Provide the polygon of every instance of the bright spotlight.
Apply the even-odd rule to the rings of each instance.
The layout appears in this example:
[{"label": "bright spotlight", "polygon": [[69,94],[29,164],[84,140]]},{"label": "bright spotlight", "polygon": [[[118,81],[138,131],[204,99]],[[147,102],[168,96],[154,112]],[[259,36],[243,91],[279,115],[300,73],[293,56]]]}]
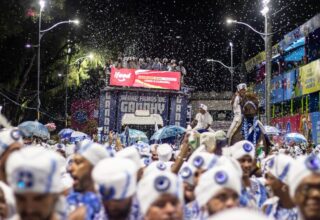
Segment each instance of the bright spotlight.
[{"label": "bright spotlight", "polygon": [[227,24],[230,24],[235,22],[235,20],[228,18],[226,21]]}]

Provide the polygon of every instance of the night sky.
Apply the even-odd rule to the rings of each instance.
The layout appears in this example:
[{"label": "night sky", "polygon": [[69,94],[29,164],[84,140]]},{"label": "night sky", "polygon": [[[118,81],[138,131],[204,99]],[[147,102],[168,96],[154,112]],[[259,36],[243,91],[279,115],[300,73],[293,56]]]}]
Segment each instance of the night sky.
[{"label": "night sky", "polygon": [[[80,17],[87,18],[83,27],[88,30],[81,38],[92,46],[104,50],[108,50],[108,45],[115,42],[120,47],[126,48],[124,54],[129,56],[156,57],[183,60],[188,70],[188,77],[187,82],[201,90],[214,90],[218,91],[230,89],[230,72],[216,64],[212,70],[212,64],[204,62],[207,57],[223,61],[226,65],[230,65],[230,53],[229,40],[235,45],[235,64],[237,68],[235,80],[240,82],[241,59],[246,60],[264,49],[264,42],[260,36],[242,26],[237,25],[227,26],[224,21],[229,17],[248,23],[260,31],[264,32],[264,18],[260,12],[262,5],[261,1],[255,0],[194,1],[168,0],[155,1],[147,0],[125,0],[121,1],[115,0],[82,0],[78,3],[73,5]],[[290,1],[280,0],[271,0],[272,8],[273,31],[277,31],[274,37],[274,42],[279,41],[284,34],[305,22],[316,14],[320,12],[320,0],[294,0]]]}]

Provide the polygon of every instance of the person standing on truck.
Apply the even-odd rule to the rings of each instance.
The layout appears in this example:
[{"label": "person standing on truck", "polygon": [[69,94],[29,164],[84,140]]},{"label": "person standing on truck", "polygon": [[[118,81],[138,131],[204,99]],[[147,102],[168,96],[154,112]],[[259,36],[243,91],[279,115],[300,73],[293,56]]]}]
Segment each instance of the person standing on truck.
[{"label": "person standing on truck", "polygon": [[210,127],[212,125],[213,121],[212,117],[207,110],[208,108],[206,105],[202,104],[200,104],[199,109],[199,114],[198,112],[193,123],[193,125],[195,125],[194,129],[198,130],[201,133],[207,131]]}]

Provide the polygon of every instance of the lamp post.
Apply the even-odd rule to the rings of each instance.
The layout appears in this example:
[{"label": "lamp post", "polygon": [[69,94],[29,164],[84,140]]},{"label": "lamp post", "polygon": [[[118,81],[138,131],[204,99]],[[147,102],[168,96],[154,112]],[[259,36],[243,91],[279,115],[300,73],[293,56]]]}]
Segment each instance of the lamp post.
[{"label": "lamp post", "polygon": [[41,63],[41,56],[40,58],[41,52],[41,39],[45,33],[49,31],[62,24],[67,24],[65,23],[71,24],[69,23],[79,24],[79,20],[74,20],[62,21],[55,24],[49,28],[44,30],[41,30],[41,26],[42,14],[43,11],[45,6],[45,2],[44,0],[40,0],[39,2],[40,8],[39,16],[38,33],[37,55],[37,119],[39,122],[40,116],[40,108],[41,104],[40,97],[40,83]]},{"label": "lamp post", "polygon": [[230,48],[231,67],[230,71],[231,75],[231,92],[233,92],[233,79],[234,69],[234,65],[233,60],[234,62],[233,57],[233,43],[231,42],[229,42]]},{"label": "lamp post", "polygon": [[271,90],[270,86],[271,82],[271,72],[272,50],[272,34],[270,18],[269,14],[268,14],[270,10],[268,6],[270,0],[263,0],[263,4],[264,8],[261,11],[265,18],[265,28],[264,33],[258,31],[248,24],[244,22],[238,21],[231,19],[227,19],[226,22],[227,24],[231,24],[233,23],[243,25],[249,28],[253,31],[258,34],[263,38],[265,45],[266,62],[265,69],[265,75],[266,73],[265,82],[265,110],[266,124],[270,124],[271,118],[270,96]]},{"label": "lamp post", "polygon": [[212,59],[208,59],[205,61],[210,62],[218,63],[229,70],[231,74],[231,93],[233,90],[233,77],[234,67],[232,66],[228,66],[226,65],[222,62],[218,60]]}]

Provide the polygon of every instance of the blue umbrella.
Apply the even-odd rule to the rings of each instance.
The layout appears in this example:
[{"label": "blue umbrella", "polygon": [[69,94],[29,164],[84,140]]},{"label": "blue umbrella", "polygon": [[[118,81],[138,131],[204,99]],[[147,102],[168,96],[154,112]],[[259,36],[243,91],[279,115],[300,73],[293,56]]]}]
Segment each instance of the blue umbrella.
[{"label": "blue umbrella", "polygon": [[264,128],[266,132],[267,135],[279,135],[281,133],[279,129],[275,127],[266,125],[265,124]]},{"label": "blue umbrella", "polygon": [[27,135],[25,136],[34,136],[39,137],[43,139],[50,139],[50,134],[46,126],[42,124],[37,121],[27,121],[22,123],[17,127],[20,129]]},{"label": "blue umbrella", "polygon": [[74,130],[69,128],[65,128],[61,130],[58,134],[58,135],[60,138],[61,139],[69,139],[71,135],[74,131]]},{"label": "blue umbrella", "polygon": [[146,143],[148,143],[148,138],[144,132],[139,130],[133,129],[128,129],[121,133],[121,137],[124,137],[125,139],[125,141],[124,142],[122,138],[122,142],[124,143],[127,143],[128,146],[133,144],[137,142],[138,141],[142,141]]},{"label": "blue umbrella", "polygon": [[179,135],[181,135],[185,133],[186,129],[182,127],[178,126],[170,125],[162,128],[155,132],[150,139],[151,140],[160,140],[175,137]]},{"label": "blue umbrella", "polygon": [[91,140],[90,136],[89,136],[86,134],[82,132],[76,131],[72,132],[72,133],[70,137],[70,142],[73,143],[78,141],[82,141],[88,139],[86,140]]},{"label": "blue umbrella", "polygon": [[284,138],[286,142],[295,141],[293,142],[300,143],[307,143],[307,140],[302,134],[298,133],[289,133],[285,135]]}]

